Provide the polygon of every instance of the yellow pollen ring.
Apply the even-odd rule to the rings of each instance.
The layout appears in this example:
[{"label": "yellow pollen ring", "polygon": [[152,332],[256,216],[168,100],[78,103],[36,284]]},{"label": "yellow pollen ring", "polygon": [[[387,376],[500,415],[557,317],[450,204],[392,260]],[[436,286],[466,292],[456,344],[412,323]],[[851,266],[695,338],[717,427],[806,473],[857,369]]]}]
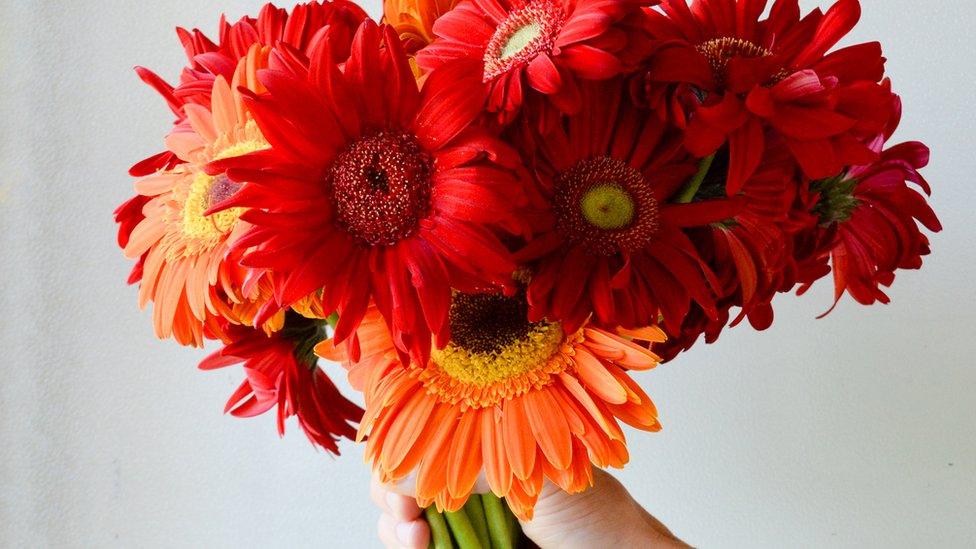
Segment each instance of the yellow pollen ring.
[{"label": "yellow pollen ring", "polygon": [[630,194],[616,183],[604,183],[593,187],[584,194],[580,201],[580,206],[585,219],[594,226],[600,229],[609,230],[626,228],[633,220],[635,211],[635,204]]},{"label": "yellow pollen ring", "polygon": [[517,29],[507,40],[503,46],[499,58],[502,60],[506,60],[516,55],[530,45],[533,41],[541,36],[542,32],[540,24],[536,21],[532,21],[527,24]]},{"label": "yellow pollen ring", "polygon": [[[208,216],[203,214],[212,207],[215,183],[225,175],[210,176],[201,170],[197,170],[187,192],[182,211],[181,225],[183,234],[190,239],[198,241],[205,250],[208,246],[203,242],[215,242],[232,230],[245,209],[241,208],[232,208]],[[239,129],[241,140],[233,143],[227,143],[236,136],[221,136],[215,145],[225,145],[213,154],[213,161],[240,156],[269,148],[269,144],[263,138],[253,120],[249,120],[245,126]],[[188,246],[186,253],[190,253],[198,247]]]},{"label": "yellow pollen ring", "polygon": [[445,349],[433,351],[428,367],[418,371],[419,379],[429,392],[437,396],[441,401],[454,404],[459,402],[476,409],[496,405],[505,400],[551,384],[553,375],[557,375],[568,368],[570,364],[568,358],[564,357],[566,345],[580,338],[582,331],[566,339],[559,323],[541,323],[534,326],[527,335],[493,352],[472,352],[450,344]]}]

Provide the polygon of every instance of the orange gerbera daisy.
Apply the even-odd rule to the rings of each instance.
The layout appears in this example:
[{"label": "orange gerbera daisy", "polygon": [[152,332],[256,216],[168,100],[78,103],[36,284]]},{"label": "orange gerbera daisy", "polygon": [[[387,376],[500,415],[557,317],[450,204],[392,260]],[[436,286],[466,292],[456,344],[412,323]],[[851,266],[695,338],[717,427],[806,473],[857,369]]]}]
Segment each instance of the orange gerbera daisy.
[{"label": "orange gerbera daisy", "polygon": [[133,258],[145,257],[139,295],[140,307],[154,301],[153,317],[156,333],[161,338],[174,337],[180,344],[202,346],[205,325],[216,316],[235,318],[230,306],[247,298],[243,291],[246,272],[236,260],[228,257],[231,243],[247,228],[239,219],[243,208],[233,208],[211,214],[210,210],[236,193],[240,186],[222,174],[208,175],[203,169],[210,161],[238,156],[270,147],[235,91],[242,86],[257,91],[263,91],[256,79],[256,70],[266,66],[270,48],[255,45],[240,62],[230,84],[222,75],[213,82],[210,109],[197,104],[185,104],[187,120],[166,137],[166,148],[184,162],[135,181],[136,193],[150,198],[143,207],[143,218],[133,230],[125,247],[126,257]]},{"label": "orange gerbera daisy", "polygon": [[629,458],[619,420],[647,432],[661,429],[653,402],[628,375],[628,371],[655,368],[660,358],[635,340],[662,342],[665,334],[655,327],[615,334],[589,325],[567,334],[558,322],[528,322],[525,294],[513,297],[496,294],[455,294],[450,312],[452,339],[444,349],[434,351],[427,366],[402,363],[379,312],[372,308],[358,330],[362,356],[355,362],[329,339],[315,348],[320,357],[345,363],[353,386],[364,391],[366,410],[357,438],[367,438],[366,456],[384,482],[396,482],[416,470],[418,503],[424,507],[434,503],[440,510],[455,511],[463,506],[483,470],[493,493],[506,499],[515,514],[528,520],[546,478],[568,492],[580,492],[592,484],[592,465],[622,467]]}]

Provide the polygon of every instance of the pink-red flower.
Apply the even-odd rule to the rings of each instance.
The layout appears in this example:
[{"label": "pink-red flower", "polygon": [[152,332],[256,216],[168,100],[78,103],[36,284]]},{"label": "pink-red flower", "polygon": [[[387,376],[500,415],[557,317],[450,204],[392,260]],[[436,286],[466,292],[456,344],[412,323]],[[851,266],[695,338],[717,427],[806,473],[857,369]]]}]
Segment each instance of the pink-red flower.
[{"label": "pink-red flower", "polygon": [[335,338],[340,342],[352,336],[372,300],[386,318],[398,348],[425,361],[434,334],[440,346],[447,342],[451,288],[487,287],[509,283],[514,265],[495,231],[514,225],[519,187],[511,175],[518,158],[504,144],[470,122],[478,116],[484,97],[470,93],[448,66],[429,75],[420,93],[395,31],[366,21],[357,33],[349,56],[340,70],[327,41],[314,51],[306,67],[298,57],[260,74],[268,95],[251,95],[247,102],[272,149],[212,165],[213,170],[228,168],[232,178],[248,183],[225,207],[246,206],[252,209],[241,217],[255,226],[237,244],[247,250],[245,265],[274,272],[276,306],[284,307],[320,288],[325,309],[341,314]]},{"label": "pink-red flower", "polygon": [[638,17],[640,4],[633,0],[602,1],[598,0],[468,0],[458,5],[435,22],[432,30],[438,39],[418,53],[417,62],[421,68],[428,71],[452,61],[463,60],[472,65],[480,78],[469,83],[472,93],[483,93],[474,88],[485,88],[487,92],[487,111],[498,113],[503,121],[511,119],[521,106],[526,95],[535,92],[548,97],[562,112],[576,112],[579,108],[578,79],[606,79],[619,74],[625,67],[632,31],[626,24]]},{"label": "pink-red flower", "polygon": [[202,361],[199,367],[205,371],[241,364],[246,378],[228,400],[224,411],[238,417],[254,417],[276,408],[278,434],[284,434],[286,420],[293,416],[297,417],[298,424],[311,442],[334,454],[339,454],[337,443],[339,437],[354,438],[356,431],[355,426],[362,417],[363,410],[344,398],[326,374],[318,365],[313,348],[326,337],[323,321],[306,318],[294,312],[289,312],[283,330],[270,334],[247,326],[225,325],[225,346]]},{"label": "pink-red flower", "polygon": [[[768,0],[698,0],[690,8],[685,0],[663,0],[663,11],[647,10],[647,30],[659,43],[645,68],[646,96],[670,100],[676,123],[686,127],[686,147],[697,156],[708,156],[727,144],[730,150],[728,191],[734,195],[758,167],[770,131],[785,142],[807,177],[817,179],[836,176],[846,166],[869,163],[877,157],[865,143],[884,129],[893,114],[890,86],[883,78],[884,62],[879,43],[858,44],[826,54],[851,29],[861,16],[858,0],[839,0],[826,13],[816,10],[801,19],[797,0],[777,0],[766,19],[761,19]],[[681,112],[690,106],[691,113]]]},{"label": "pink-red flower", "polygon": [[835,307],[845,292],[861,304],[887,303],[891,300],[882,288],[892,285],[897,269],[919,269],[922,265],[922,258],[930,253],[929,240],[921,230],[920,225],[933,232],[941,231],[941,224],[920,190],[927,195],[931,189],[918,170],[929,164],[929,149],[920,142],[907,142],[882,150],[886,136],[879,136],[870,145],[879,155],[879,160],[870,164],[853,167],[837,177],[815,182],[812,187],[818,198],[813,210],[821,217],[820,240],[825,244],[818,255],[824,261],[829,258],[833,274],[835,293]]}]

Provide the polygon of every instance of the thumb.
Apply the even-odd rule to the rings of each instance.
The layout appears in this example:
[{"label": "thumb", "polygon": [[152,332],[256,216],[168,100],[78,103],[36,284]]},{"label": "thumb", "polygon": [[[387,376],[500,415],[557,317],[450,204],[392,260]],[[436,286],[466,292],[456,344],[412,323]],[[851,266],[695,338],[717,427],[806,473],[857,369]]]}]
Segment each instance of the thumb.
[{"label": "thumb", "polygon": [[594,469],[594,486],[582,493],[568,494],[550,483],[545,486],[535,507],[534,519],[522,523],[523,531],[536,544],[543,549],[554,547],[565,548],[616,547],[620,548],[639,547],[683,548],[688,546],[679,540],[662,524],[643,509],[632,497],[619,481],[601,469]]}]

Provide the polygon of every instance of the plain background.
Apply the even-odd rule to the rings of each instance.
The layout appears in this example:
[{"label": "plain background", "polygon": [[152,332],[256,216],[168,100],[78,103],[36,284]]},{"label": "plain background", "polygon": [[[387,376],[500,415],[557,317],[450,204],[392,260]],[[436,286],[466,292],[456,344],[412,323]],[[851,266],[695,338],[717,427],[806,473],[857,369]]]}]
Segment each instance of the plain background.
[{"label": "plain background", "polygon": [[[270,416],[244,421],[221,415],[223,402],[240,380],[240,371],[202,373],[194,368],[203,353],[154,340],[149,314],[136,309],[136,290],[123,284],[129,266],[115,245],[111,210],[132,192],[127,166],[158,149],[171,116],[163,104],[130,70],[136,64],[152,67],[172,81],[184,60],[172,29],[179,24],[214,31],[219,13],[257,13],[260,0],[132,2],[128,0],[46,1],[0,0],[0,401],[0,546],[171,547],[374,547],[376,511],[367,499],[368,474],[359,447],[346,443],[339,461],[315,451],[295,428],[280,441]],[[631,437],[632,463],[620,476],[644,505],[689,542],[706,547],[976,547],[976,392],[973,205],[976,201],[973,102],[976,69],[970,49],[976,4],[968,1],[863,0],[865,16],[850,41],[884,40],[890,74],[907,107],[899,139],[926,139],[935,153],[927,175],[936,191],[932,201],[945,226],[923,271],[899,274],[889,306],[861,307],[847,300],[826,320],[813,319],[830,304],[829,281],[804,298],[779,297],[775,326],[764,334],[735,328],[713,346],[700,346],[672,363],[639,377],[663,413],[664,432]],[[805,10],[828,3],[804,1]]]}]

